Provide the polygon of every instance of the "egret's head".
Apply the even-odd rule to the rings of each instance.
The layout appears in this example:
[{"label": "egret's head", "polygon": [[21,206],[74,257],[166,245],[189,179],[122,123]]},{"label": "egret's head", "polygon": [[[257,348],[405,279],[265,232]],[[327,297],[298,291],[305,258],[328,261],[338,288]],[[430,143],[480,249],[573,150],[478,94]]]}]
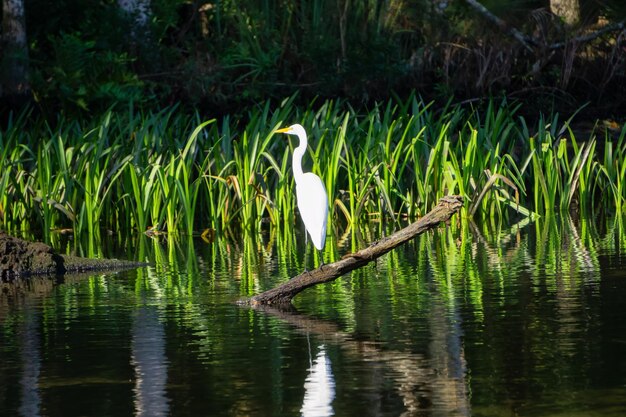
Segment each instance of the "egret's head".
[{"label": "egret's head", "polygon": [[295,124],[288,127],[276,130],[276,133],[282,133],[301,136],[306,134],[304,128],[299,124]]}]

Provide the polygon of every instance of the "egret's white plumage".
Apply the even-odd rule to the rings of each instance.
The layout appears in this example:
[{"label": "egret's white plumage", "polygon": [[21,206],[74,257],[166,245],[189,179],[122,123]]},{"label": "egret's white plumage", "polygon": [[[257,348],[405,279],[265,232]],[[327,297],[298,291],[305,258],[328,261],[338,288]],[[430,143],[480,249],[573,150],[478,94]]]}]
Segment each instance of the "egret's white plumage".
[{"label": "egret's white plumage", "polygon": [[295,124],[286,128],[277,130],[276,133],[284,133],[292,135],[296,135],[299,139],[299,146],[294,150],[292,160],[293,171],[296,184],[296,190],[297,204],[301,217],[314,245],[318,250],[322,250],[325,242],[328,211],[328,197],[322,181],[318,176],[310,172],[304,173],[302,169],[302,158],[307,148],[307,137],[306,132],[300,124]]}]

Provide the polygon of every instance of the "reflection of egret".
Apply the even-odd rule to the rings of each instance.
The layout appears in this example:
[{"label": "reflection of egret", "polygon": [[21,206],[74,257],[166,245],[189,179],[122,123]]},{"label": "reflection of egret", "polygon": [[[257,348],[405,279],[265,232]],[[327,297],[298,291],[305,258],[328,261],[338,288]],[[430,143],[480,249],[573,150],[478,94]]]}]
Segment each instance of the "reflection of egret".
[{"label": "reflection of egret", "polygon": [[335,395],[335,384],[332,372],[330,360],[326,354],[324,345],[320,345],[320,350],[314,362],[309,370],[309,374],[306,379],[304,386],[305,390],[304,400],[300,411],[303,417],[314,416],[320,417],[334,415],[334,411],[332,405]]},{"label": "reflection of egret", "polygon": [[[324,246],[326,235],[326,228],[328,212],[328,196],[322,181],[318,176],[311,172],[303,173],[302,166],[302,158],[307,148],[307,135],[303,127],[297,123],[289,127],[277,130],[276,133],[282,133],[299,136],[299,146],[294,150],[292,160],[293,171],[296,184],[296,195],[298,208],[306,230],[305,235],[305,241],[307,238],[307,231],[311,238],[312,242],[319,252]],[[321,254],[321,262],[323,265],[323,255]]]}]

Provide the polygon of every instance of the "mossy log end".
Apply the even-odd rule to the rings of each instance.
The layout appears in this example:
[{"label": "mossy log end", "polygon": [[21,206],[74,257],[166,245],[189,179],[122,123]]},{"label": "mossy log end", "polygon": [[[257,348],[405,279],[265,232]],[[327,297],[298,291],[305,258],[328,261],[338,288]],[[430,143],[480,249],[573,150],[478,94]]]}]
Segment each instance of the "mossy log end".
[{"label": "mossy log end", "polygon": [[251,305],[277,305],[290,303],[293,297],[305,289],[318,284],[330,282],[347,273],[363,266],[383,255],[398,246],[431,229],[437,227],[440,223],[448,221],[452,215],[459,211],[463,204],[462,196],[448,196],[441,199],[436,207],[417,221],[393,234],[378,241],[373,242],[370,246],[355,253],[346,255],[339,261],[325,265],[313,271],[305,272],[274,288],[247,299],[239,300],[238,304]]},{"label": "mossy log end", "polygon": [[36,275],[44,275],[55,276],[92,271],[115,270],[134,268],[147,265],[143,263],[113,259],[92,259],[58,254],[49,246],[43,243],[26,241],[6,234],[0,230],[0,282],[10,282],[17,278],[21,278]]}]

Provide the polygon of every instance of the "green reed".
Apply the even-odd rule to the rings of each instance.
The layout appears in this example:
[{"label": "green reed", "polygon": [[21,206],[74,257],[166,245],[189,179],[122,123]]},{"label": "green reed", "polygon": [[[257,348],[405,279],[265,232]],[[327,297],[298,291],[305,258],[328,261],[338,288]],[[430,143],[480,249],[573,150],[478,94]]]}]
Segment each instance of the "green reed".
[{"label": "green reed", "polygon": [[626,153],[626,129],[622,129],[620,134],[616,141],[608,133],[604,139],[604,151],[601,162],[598,164],[601,175],[602,173],[606,181],[600,181],[599,194],[602,195],[606,192],[613,200],[616,212],[624,212],[626,200],[626,160],[623,158]]},{"label": "green reed", "polygon": [[102,231],[136,233],[148,230],[191,235],[211,228],[217,233],[230,233],[237,230],[256,233],[267,224],[280,231],[293,228],[297,215],[290,155],[297,144],[295,138],[273,134],[276,128],[297,122],[303,124],[309,133],[309,151],[304,157],[303,166],[321,176],[328,190],[331,221],[337,236],[342,229],[372,218],[391,223],[425,214],[446,194],[461,194],[467,199],[462,215],[480,220],[535,217],[576,208],[589,214],[603,210],[623,212],[626,205],[626,128],[618,136],[582,137],[571,129],[570,120],[561,122],[558,116],[540,117],[534,125],[517,115],[517,106],[492,102],[483,110],[450,106],[437,109],[413,96],[406,101],[390,100],[366,111],[353,109],[346,101],[312,102],[306,109],[293,106],[293,96],[274,108],[268,103],[240,115],[214,119],[172,108],[153,113],[109,111],[100,118],[87,121],[57,120],[53,127],[43,121],[28,122],[27,113],[12,118],[0,135],[0,226],[9,229],[26,228],[41,229],[46,241],[55,230],[71,228],[75,234],[97,239]]}]

